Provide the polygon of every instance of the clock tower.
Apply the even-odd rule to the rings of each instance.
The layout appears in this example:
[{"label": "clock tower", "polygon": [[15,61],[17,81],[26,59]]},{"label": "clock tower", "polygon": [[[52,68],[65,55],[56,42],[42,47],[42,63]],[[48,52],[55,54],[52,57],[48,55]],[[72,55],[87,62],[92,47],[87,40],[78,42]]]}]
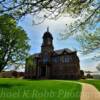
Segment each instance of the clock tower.
[{"label": "clock tower", "polygon": [[53,39],[52,35],[49,31],[49,28],[47,28],[47,32],[44,33],[43,38],[43,42],[41,48],[41,52],[44,53],[52,52],[54,50],[53,43]]}]

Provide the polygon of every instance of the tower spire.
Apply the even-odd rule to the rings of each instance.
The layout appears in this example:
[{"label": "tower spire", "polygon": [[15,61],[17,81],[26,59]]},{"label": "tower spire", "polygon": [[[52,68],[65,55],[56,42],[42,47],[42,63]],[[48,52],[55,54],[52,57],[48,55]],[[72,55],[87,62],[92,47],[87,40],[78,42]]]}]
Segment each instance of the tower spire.
[{"label": "tower spire", "polygon": [[47,32],[49,32],[49,25],[47,28]]}]

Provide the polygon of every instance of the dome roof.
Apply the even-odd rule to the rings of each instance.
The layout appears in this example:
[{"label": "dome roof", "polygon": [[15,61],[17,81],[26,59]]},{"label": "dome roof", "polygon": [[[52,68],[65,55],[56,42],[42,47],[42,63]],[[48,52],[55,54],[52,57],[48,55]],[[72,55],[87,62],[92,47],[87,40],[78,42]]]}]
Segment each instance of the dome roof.
[{"label": "dome roof", "polygon": [[43,38],[48,38],[48,37],[52,39],[53,39],[53,38],[50,32],[45,32],[43,36]]},{"label": "dome roof", "polygon": [[50,33],[48,28],[47,27],[47,32],[44,33],[43,38],[48,38],[48,37],[52,39],[53,39],[52,34]]}]

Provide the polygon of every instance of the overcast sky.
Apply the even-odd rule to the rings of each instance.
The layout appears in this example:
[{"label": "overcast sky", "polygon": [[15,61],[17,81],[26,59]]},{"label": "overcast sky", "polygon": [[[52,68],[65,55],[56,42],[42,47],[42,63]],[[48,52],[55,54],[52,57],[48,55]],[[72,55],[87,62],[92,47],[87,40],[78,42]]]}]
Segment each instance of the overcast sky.
[{"label": "overcast sky", "polygon": [[[67,17],[62,17],[57,20],[46,20],[41,24],[37,25],[33,25],[32,16],[28,16],[26,17],[22,20],[19,23],[19,25],[23,27],[23,28],[26,32],[27,33],[30,40],[29,43],[31,45],[30,54],[32,54],[40,52],[41,50],[42,37],[44,33],[45,32],[46,32],[48,26],[49,26],[49,30],[53,36],[53,41],[54,47],[57,51],[57,49],[69,48],[73,50],[75,49],[77,50],[81,49],[80,48],[80,44],[72,37],[68,38],[70,39],[63,40],[59,40],[60,36],[59,37],[59,33],[63,33],[64,32],[66,28],[66,24],[67,24],[73,21],[74,19]],[[81,69],[85,70],[96,71],[96,66],[99,62],[100,63],[99,59],[98,61],[96,61],[91,59],[94,55],[98,55],[100,53],[97,51],[95,52],[87,55],[83,55],[79,53],[79,51],[78,52],[78,57],[79,55],[80,61]]]}]

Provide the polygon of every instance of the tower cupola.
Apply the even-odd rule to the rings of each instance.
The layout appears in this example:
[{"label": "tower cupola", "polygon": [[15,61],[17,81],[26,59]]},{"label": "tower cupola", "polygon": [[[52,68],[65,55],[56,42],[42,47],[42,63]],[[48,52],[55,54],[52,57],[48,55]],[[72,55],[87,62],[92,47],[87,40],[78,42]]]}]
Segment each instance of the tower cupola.
[{"label": "tower cupola", "polygon": [[43,38],[43,42],[41,48],[41,52],[50,52],[54,50],[53,45],[53,39],[52,35],[49,31],[49,27],[48,27],[46,32],[44,33]]},{"label": "tower cupola", "polygon": [[48,27],[46,32],[44,33],[43,38],[43,39],[48,38],[49,38],[53,39],[52,35],[49,31],[49,27]]}]

